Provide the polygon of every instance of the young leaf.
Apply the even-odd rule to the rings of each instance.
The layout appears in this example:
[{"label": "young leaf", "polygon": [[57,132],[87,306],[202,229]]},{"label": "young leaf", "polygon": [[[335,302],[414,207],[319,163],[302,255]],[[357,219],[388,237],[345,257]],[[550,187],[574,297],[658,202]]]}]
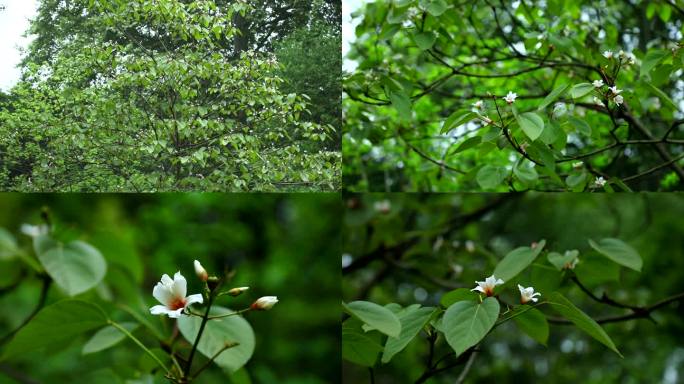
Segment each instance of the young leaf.
[{"label": "young leaf", "polygon": [[435,42],[436,36],[431,32],[421,32],[414,35],[414,40],[417,46],[422,50],[426,50],[431,49]]},{"label": "young leaf", "polygon": [[586,95],[591,92],[594,88],[593,84],[589,83],[581,83],[574,85],[569,91],[572,98],[575,99],[580,98]]},{"label": "young leaf", "polygon": [[477,114],[473,112],[466,110],[458,110],[451,114],[445,121],[440,132],[442,134],[450,131],[476,118]]},{"label": "young leaf", "polygon": [[430,319],[434,311],[434,307],[415,307],[399,313],[399,319],[401,323],[401,332],[398,338],[388,338],[384,350],[382,357],[382,363],[388,363],[394,355],[402,351],[409,343],[421,330],[427,323]]},{"label": "young leaf", "polygon": [[543,313],[535,308],[524,305],[515,308],[513,315],[517,312],[520,314],[512,318],[517,326],[525,333],[533,339],[545,346],[547,345],[549,330],[548,322]]},{"label": "young leaf", "polygon": [[[107,267],[106,261],[98,250],[85,242],[79,241],[73,241],[65,245],[55,242],[51,248],[45,249],[37,255],[39,259],[46,271],[59,287],[63,289],[69,296],[73,296],[89,290],[99,283],[104,278]],[[35,239],[44,237],[40,236]]]},{"label": "young leaf", "polygon": [[612,238],[607,238],[601,240],[597,243],[590,239],[588,241],[591,247],[601,254],[605,256],[616,263],[632,269],[636,271],[641,272],[643,262],[640,256],[636,250],[621,240]]},{"label": "young leaf", "polygon": [[67,342],[89,331],[106,325],[108,320],[106,314],[96,305],[85,301],[68,299],[43,308],[31,321],[17,333],[7,347],[4,354],[3,359],[13,356],[20,355]]},{"label": "young leaf", "polygon": [[500,308],[497,299],[492,297],[488,297],[481,303],[470,301],[464,301],[458,302],[450,306],[446,311],[443,317],[443,324],[442,324],[447,342],[456,353],[457,356],[478,343],[484,338],[494,325],[498,317]]},{"label": "young leaf", "polygon": [[551,91],[545,98],[538,107],[538,110],[541,110],[545,108],[559,97],[569,86],[569,84],[562,84]]},{"label": "young leaf", "polygon": [[497,265],[493,273],[494,276],[507,282],[516,276],[531,264],[536,258],[545,246],[545,240],[540,240],[534,249],[526,246],[517,248],[508,253]]},{"label": "young leaf", "polygon": [[383,333],[392,337],[398,337],[401,331],[401,324],[396,315],[386,308],[374,303],[363,301],[356,301],[347,304],[343,302],[342,305],[347,313]]},{"label": "young leaf", "polygon": [[448,154],[452,155],[466,150],[474,147],[481,143],[482,140],[480,136],[476,136],[468,138],[464,141],[456,148]]},{"label": "young leaf", "polygon": [[[246,364],[253,354],[255,346],[255,337],[251,325],[241,316],[230,316],[207,322],[202,336],[198,345],[198,351],[208,358],[212,357],[228,343],[237,343],[239,344],[222,352],[213,362],[228,372],[234,372]],[[191,316],[183,316],[177,320],[178,327],[181,333],[190,344],[194,343],[202,321],[201,317]],[[209,313],[213,316],[229,314],[235,312],[227,308],[214,306]]]},{"label": "young leaf", "polygon": [[550,252],[547,256],[548,261],[560,271],[567,268],[571,266],[574,260],[578,257],[579,253],[577,250],[569,250],[571,251],[566,251],[564,255],[556,252]]},{"label": "young leaf", "polygon": [[[82,347],[82,355],[98,352],[114,346],[126,338],[126,335],[116,328],[110,325],[103,328],[93,335],[89,341]],[[120,325],[128,331],[131,332],[138,328],[139,324],[130,322],[120,323]]]},{"label": "young leaf", "polygon": [[516,120],[526,135],[533,141],[537,139],[541,135],[544,128],[544,122],[542,118],[537,114],[533,112],[527,112],[516,116]]},{"label": "young leaf", "polygon": [[577,326],[581,330],[585,332],[595,339],[603,344],[620,356],[623,357],[610,338],[598,323],[575,306],[568,300],[558,292],[552,292],[549,296],[549,303],[554,310]]},{"label": "young leaf", "polygon": [[491,189],[495,188],[501,184],[505,179],[507,174],[507,170],[504,167],[488,165],[484,165],[477,173],[476,179],[481,188],[486,189]]}]

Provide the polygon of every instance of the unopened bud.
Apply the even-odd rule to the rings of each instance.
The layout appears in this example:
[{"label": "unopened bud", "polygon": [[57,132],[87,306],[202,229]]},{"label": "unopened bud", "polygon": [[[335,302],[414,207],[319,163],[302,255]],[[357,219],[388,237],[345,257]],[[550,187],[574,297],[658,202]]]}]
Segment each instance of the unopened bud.
[{"label": "unopened bud", "polygon": [[228,294],[233,297],[238,296],[249,289],[249,287],[235,287],[237,288],[233,288],[228,291]]},{"label": "unopened bud", "polygon": [[208,274],[206,270],[203,267],[198,260],[194,260],[194,266],[196,274],[201,281],[206,282],[208,279]]},{"label": "unopened bud", "polygon": [[252,311],[253,310],[268,310],[272,308],[278,301],[277,297],[275,296],[266,296],[260,298],[254,302],[251,306]]}]

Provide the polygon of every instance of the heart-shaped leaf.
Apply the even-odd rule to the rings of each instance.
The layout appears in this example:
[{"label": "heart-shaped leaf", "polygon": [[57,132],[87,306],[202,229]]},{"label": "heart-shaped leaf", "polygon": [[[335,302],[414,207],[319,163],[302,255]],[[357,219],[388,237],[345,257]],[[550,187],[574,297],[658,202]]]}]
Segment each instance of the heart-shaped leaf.
[{"label": "heart-shaped leaf", "polygon": [[516,119],[523,131],[532,141],[536,140],[542,133],[544,128],[544,122],[542,118],[537,114],[533,112],[526,112],[516,116]]},{"label": "heart-shaped leaf", "polygon": [[[38,258],[48,274],[55,282],[61,288],[70,296],[73,296],[91,289],[101,281],[105,275],[107,266],[103,257],[97,249],[82,241],[74,241],[65,245],[50,239],[45,236],[39,236],[34,241],[34,245],[40,252]],[[40,243],[36,246],[38,239]]]},{"label": "heart-shaped leaf", "polygon": [[[230,372],[234,372],[246,364],[253,354],[255,346],[255,337],[251,325],[242,317],[237,315],[214,319],[210,319],[206,325],[198,346],[198,351],[208,358],[212,357],[228,344],[237,343],[239,344],[222,352],[214,361],[217,365]],[[189,343],[194,343],[202,321],[201,317],[191,316],[184,316],[178,319],[178,327],[182,334]],[[210,312],[211,316],[225,315],[235,312],[226,308],[214,306]]]},{"label": "heart-shaped leaf", "polygon": [[446,311],[443,317],[442,329],[443,329],[448,343],[456,353],[457,356],[478,343],[484,338],[494,325],[498,317],[500,308],[497,300],[492,297],[488,297],[481,303],[470,301],[464,301],[458,302],[450,306]]},{"label": "heart-shaped leaf", "polygon": [[491,189],[495,188],[501,184],[505,179],[507,175],[507,171],[505,167],[486,165],[477,172],[476,179],[481,188],[486,189]]}]

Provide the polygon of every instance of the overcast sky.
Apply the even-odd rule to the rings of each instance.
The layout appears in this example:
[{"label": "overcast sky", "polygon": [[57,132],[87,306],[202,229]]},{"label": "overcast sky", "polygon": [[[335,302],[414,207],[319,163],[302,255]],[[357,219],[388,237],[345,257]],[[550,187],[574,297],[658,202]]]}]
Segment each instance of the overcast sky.
[{"label": "overcast sky", "polygon": [[0,12],[0,89],[7,91],[17,82],[20,76],[20,70],[16,67],[19,63],[21,59],[21,54],[17,47],[26,47],[30,40],[22,37],[29,25],[28,19],[34,16],[37,4],[37,0],[0,0],[0,5],[4,5],[5,9]]},{"label": "overcast sky", "polygon": [[[349,43],[355,39],[355,34],[354,30],[359,21],[358,17],[353,23],[350,16],[351,13],[361,7],[362,4],[367,2],[364,0],[342,0],[343,12],[343,30],[342,35],[343,43],[342,50],[344,59],[349,51]],[[345,59],[343,63],[343,69],[346,71],[353,71],[356,67],[356,63]]]}]

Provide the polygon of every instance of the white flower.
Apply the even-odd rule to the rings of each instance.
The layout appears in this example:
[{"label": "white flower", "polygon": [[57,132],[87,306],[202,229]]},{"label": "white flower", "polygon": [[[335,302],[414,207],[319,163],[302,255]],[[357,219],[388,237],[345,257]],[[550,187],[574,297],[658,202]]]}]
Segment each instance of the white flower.
[{"label": "white flower", "polygon": [[595,179],[594,183],[597,187],[601,187],[605,186],[606,182],[606,181],[602,176]]},{"label": "white flower", "polygon": [[246,287],[238,287],[230,289],[228,292],[229,295],[234,297],[239,295],[248,290],[250,288],[245,286]]},{"label": "white flower", "polygon": [[592,83],[595,88],[599,88],[603,86],[604,85],[603,80],[599,79],[600,80],[596,80]]},{"label": "white flower", "polygon": [[530,301],[537,302],[538,298],[534,296],[541,296],[541,294],[537,292],[534,292],[534,288],[532,287],[525,288],[522,286],[518,284],[518,286],[521,296],[521,304],[525,304]]},{"label": "white flower", "polygon": [[266,296],[260,298],[251,305],[251,309],[256,310],[268,310],[272,308],[278,301],[277,297],[275,296]]},{"label": "white flower", "polygon": [[577,162],[576,162],[572,164],[572,166],[574,169],[578,169],[583,167],[584,163],[581,161]]},{"label": "white flower", "polygon": [[622,104],[624,100],[622,96],[621,95],[617,95],[616,97],[615,95],[614,101],[617,105],[621,105]]},{"label": "white flower", "polygon": [[194,267],[196,274],[201,281],[206,282],[208,279],[208,274],[206,270],[203,267],[198,260],[194,260]]},{"label": "white flower", "polygon": [[593,99],[594,103],[601,106],[605,106],[604,104],[598,97],[594,96]]},{"label": "white flower", "polygon": [[565,264],[563,268],[565,269],[569,269],[573,270],[576,266],[579,261],[579,257],[575,257],[572,261]]},{"label": "white flower", "polygon": [[380,201],[376,201],[373,206],[375,211],[385,214],[389,213],[391,210],[391,204],[389,200],[382,200]]},{"label": "white flower", "polygon": [[478,291],[483,293],[489,297],[493,295],[494,288],[498,285],[504,284],[504,280],[498,279],[493,275],[487,278],[482,282],[475,281],[479,285],[470,291]]},{"label": "white flower", "polygon": [[488,125],[492,123],[493,121],[487,116],[483,116],[482,118],[484,122]]},{"label": "white flower", "polygon": [[471,105],[475,106],[474,107],[479,109],[484,110],[484,102],[481,100],[479,100]]},{"label": "white flower", "polygon": [[608,59],[612,59],[613,57],[613,53],[610,51],[604,51],[603,54],[604,57]]},{"label": "white flower", "polygon": [[509,91],[507,95],[503,99],[509,104],[511,104],[516,101],[514,100],[517,98],[517,94],[513,92]]},{"label": "white flower", "polygon": [[174,276],[173,280],[166,274],[163,275],[160,282],[153,288],[153,295],[162,305],[157,305],[150,308],[151,314],[156,315],[166,314],[171,318],[180,318],[185,308],[194,303],[203,303],[203,298],[201,294],[195,294],[186,297],[187,287],[187,281],[178,271]]},{"label": "white flower", "polygon": [[467,240],[465,243],[465,247],[467,252],[472,253],[475,251],[476,247],[475,248],[475,243],[471,240]]},{"label": "white flower", "polygon": [[617,95],[623,91],[618,89],[617,90],[617,86],[612,86],[614,87],[609,87],[610,91],[615,95]]},{"label": "white flower", "polygon": [[33,237],[37,237],[43,235],[49,234],[49,229],[48,225],[42,224],[43,225],[38,225],[22,224],[20,229],[22,233],[28,236]]}]

